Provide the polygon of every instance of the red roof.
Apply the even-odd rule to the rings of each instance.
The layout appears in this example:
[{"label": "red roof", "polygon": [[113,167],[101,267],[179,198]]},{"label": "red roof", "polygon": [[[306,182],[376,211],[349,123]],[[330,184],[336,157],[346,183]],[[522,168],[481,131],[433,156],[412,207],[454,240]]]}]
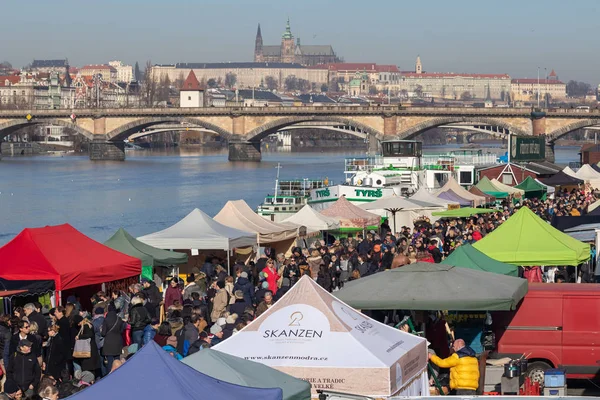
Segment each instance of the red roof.
[{"label": "red roof", "polygon": [[419,78],[417,77],[426,78],[443,78],[464,77],[484,79],[510,79],[510,76],[507,74],[483,74],[461,73],[422,73],[418,74],[415,72],[404,72],[402,75],[405,77],[412,77]]},{"label": "red roof", "polygon": [[56,290],[62,290],[89,285],[103,283],[139,275],[141,271],[141,260],[121,253],[99,243],[84,235],[68,224],[54,226],[48,226],[41,228],[29,228],[25,229],[7,244],[0,248],[0,276],[7,280],[54,280]]},{"label": "red roof", "polygon": [[[534,78],[526,78],[524,79],[514,79],[510,82],[513,84],[538,84],[538,79]],[[539,83],[544,85],[548,84],[552,85],[553,84],[564,84],[564,83],[558,80],[554,79],[539,79]]]},{"label": "red roof", "polygon": [[190,70],[190,72],[187,77],[182,86],[180,89],[182,91],[197,91],[201,90],[200,84],[193,70]]},{"label": "red roof", "polygon": [[11,84],[9,85],[13,85],[20,82],[20,76],[16,75],[9,75],[7,76],[0,76],[0,87],[8,86],[6,84],[7,81]]},{"label": "red roof", "polygon": [[375,63],[334,63],[330,64],[324,64],[312,66],[308,68],[315,69],[326,69],[334,71],[352,71],[385,72],[400,72],[396,65],[378,65]]},{"label": "red roof", "polygon": [[555,71],[553,70],[555,69],[552,69],[550,74],[548,75],[551,77],[556,77],[557,75]]}]

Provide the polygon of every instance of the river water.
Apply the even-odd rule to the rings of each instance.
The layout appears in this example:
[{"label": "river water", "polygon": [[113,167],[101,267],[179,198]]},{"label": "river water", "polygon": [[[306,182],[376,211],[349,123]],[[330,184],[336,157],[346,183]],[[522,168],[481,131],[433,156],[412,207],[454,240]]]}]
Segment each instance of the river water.
[{"label": "river water", "polygon": [[[90,162],[88,156],[63,156],[4,157],[0,163],[0,245],[6,243],[24,228],[69,223],[87,235],[99,241],[107,240],[119,227],[123,227],[133,235],[138,236],[166,228],[179,220],[196,207],[213,217],[228,200],[243,199],[255,209],[267,193],[273,193],[277,164],[281,163],[281,179],[326,178],[337,183],[343,180],[344,157],[360,156],[365,153],[332,152],[316,153],[265,152],[261,163],[229,163],[225,151],[209,152],[177,149],[170,151],[128,151],[126,162]],[[578,147],[556,147],[556,162],[564,164],[578,160]],[[425,149],[425,153],[453,149],[450,146]]]}]

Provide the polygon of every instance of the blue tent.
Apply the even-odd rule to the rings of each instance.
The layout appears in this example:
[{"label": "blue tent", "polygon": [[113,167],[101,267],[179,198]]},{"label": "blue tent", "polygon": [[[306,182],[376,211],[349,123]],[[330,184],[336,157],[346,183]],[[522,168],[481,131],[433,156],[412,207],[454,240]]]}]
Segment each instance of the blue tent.
[{"label": "blue tent", "polygon": [[101,400],[131,397],[147,400],[183,400],[206,399],[233,400],[243,399],[282,400],[282,389],[278,388],[268,389],[244,387],[215,379],[197,371],[174,358],[155,343],[150,342],[119,368],[90,387],[70,397],[70,399],[91,400]]}]

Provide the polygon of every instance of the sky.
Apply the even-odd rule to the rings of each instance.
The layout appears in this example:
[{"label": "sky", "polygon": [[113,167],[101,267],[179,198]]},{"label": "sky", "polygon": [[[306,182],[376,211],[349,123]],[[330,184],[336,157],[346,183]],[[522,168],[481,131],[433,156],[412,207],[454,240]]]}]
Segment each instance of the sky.
[{"label": "sky", "polygon": [[369,62],[398,65],[402,70],[413,70],[416,57],[420,55],[425,72],[507,73],[514,78],[536,78],[539,66],[542,75],[554,68],[561,80],[580,80],[595,85],[600,82],[600,52],[597,44],[600,21],[600,0],[504,0],[500,1],[444,0],[411,1],[407,0],[382,0],[370,2],[350,0],[223,0],[217,1],[193,0],[105,0],[98,2],[83,0],[3,0],[3,21],[0,27],[0,61],[9,61],[16,67],[24,66],[36,59],[68,58],[73,66],[120,60],[132,64],[138,61],[141,67],[150,59],[152,63],[252,61],[257,24],[261,24],[264,44],[279,44],[289,16],[294,37],[300,37],[303,44],[331,44],[338,55],[348,62]]}]

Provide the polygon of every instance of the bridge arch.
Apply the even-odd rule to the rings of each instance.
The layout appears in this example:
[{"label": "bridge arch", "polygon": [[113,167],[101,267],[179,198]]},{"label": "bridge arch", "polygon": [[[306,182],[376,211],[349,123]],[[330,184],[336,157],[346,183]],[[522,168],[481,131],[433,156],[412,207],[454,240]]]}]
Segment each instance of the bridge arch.
[{"label": "bridge arch", "polygon": [[512,124],[505,122],[500,119],[474,116],[461,116],[459,117],[440,117],[432,118],[413,126],[399,132],[397,134],[398,139],[412,139],[427,130],[440,126],[455,123],[471,123],[477,125],[489,125],[503,128],[514,134],[521,135],[528,135],[528,133],[516,127],[512,126]]},{"label": "bridge arch", "polygon": [[[207,129],[215,132],[225,139],[228,140],[234,138],[234,135],[226,130],[214,124],[199,119],[187,117],[172,117],[167,116],[163,117],[157,117],[141,118],[123,125],[107,133],[106,137],[110,141],[121,141],[126,139],[131,135],[149,127],[156,125],[168,123],[184,123],[198,127]],[[182,126],[182,130],[186,128]]]},{"label": "bridge arch", "polygon": [[593,126],[600,125],[600,118],[590,118],[588,119],[579,120],[565,126],[547,134],[551,143],[572,132],[576,130],[584,128]]},{"label": "bridge arch", "polygon": [[9,121],[0,125],[0,141],[6,136],[11,134],[25,127],[33,125],[51,125],[62,126],[70,129],[90,140],[92,140],[94,136],[92,132],[82,128],[74,123],[58,119],[49,119],[37,120],[33,119],[30,121],[24,118]]},{"label": "bridge arch", "polygon": [[[349,118],[330,116],[300,116],[298,117],[291,117],[281,118],[270,122],[256,128],[246,134],[246,140],[253,142],[259,142],[266,137],[278,131],[283,128],[300,123],[313,121],[338,123],[354,127],[359,129],[367,134],[375,136],[379,140],[383,140],[383,133],[369,126]],[[365,137],[358,132],[349,131],[343,131],[354,136]],[[327,127],[323,127],[323,129],[327,129]]]}]

